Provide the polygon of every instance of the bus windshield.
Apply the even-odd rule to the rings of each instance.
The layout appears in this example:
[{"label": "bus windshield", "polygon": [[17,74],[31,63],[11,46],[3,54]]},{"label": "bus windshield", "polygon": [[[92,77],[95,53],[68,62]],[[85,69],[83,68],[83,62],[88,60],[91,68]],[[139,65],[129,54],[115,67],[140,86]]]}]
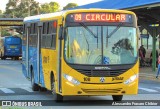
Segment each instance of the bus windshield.
[{"label": "bus windshield", "polygon": [[21,39],[19,38],[8,37],[10,38],[6,38],[6,44],[13,45],[17,45],[21,44]]},{"label": "bus windshield", "polygon": [[136,62],[137,56],[137,45],[136,28],[134,27],[127,27],[120,25],[122,26],[87,26],[82,25],[78,26],[72,26],[68,27],[65,29],[66,33],[65,38],[65,47],[64,51],[65,59],[68,63],[75,64],[97,64],[101,65],[106,64],[110,65],[117,64],[132,64]]}]

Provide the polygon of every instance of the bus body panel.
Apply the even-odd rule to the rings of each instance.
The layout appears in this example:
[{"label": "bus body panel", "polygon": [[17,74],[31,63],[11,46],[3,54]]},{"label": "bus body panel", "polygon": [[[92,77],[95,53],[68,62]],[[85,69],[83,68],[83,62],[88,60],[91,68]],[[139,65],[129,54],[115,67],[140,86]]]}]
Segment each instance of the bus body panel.
[{"label": "bus body panel", "polygon": [[[38,80],[37,66],[37,62],[36,64],[37,60],[37,55],[36,57],[37,48],[33,47],[29,47],[29,68],[31,68],[31,66],[32,66],[34,73],[35,76],[34,77],[35,83],[39,84],[43,87],[45,87],[44,80],[44,76],[42,68],[42,58],[40,54],[40,84]],[[29,75],[27,75],[26,65],[25,60],[26,59],[25,56],[26,56],[25,53],[26,47],[24,46],[22,46],[23,52],[23,56],[22,57],[23,61],[22,66],[22,70],[25,77],[29,79],[31,78],[31,74],[30,76],[31,72],[31,69],[29,69]]]},{"label": "bus body panel", "polygon": [[[62,95],[96,95],[113,95],[130,94],[138,94],[138,77],[133,83],[125,85],[124,82],[125,81],[131,76],[137,74],[138,76],[139,70],[137,69],[139,66],[139,61],[137,61],[137,62],[132,68],[120,75],[116,77],[105,77],[105,82],[103,83],[100,82],[100,77],[89,77],[90,79],[91,80],[87,82],[85,81],[84,80],[85,77],[89,78],[88,77],[82,74],[81,74],[75,70],[71,70],[71,71],[67,73],[66,71],[65,73],[80,81],[82,83],[79,85],[75,85],[69,82],[65,79],[62,77],[63,78],[62,82],[63,80],[62,91],[63,89]],[[115,78],[124,78],[121,80],[119,80]],[[66,69],[69,66],[65,66]],[[81,92],[80,94],[77,92]],[[67,89],[69,90],[64,90]],[[124,92],[125,90],[125,94]]]}]

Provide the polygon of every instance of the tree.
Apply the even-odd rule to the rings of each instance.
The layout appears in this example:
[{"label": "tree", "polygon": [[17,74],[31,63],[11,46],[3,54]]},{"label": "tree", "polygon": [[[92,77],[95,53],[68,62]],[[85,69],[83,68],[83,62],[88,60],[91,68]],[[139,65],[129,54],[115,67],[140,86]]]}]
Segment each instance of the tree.
[{"label": "tree", "polygon": [[17,0],[9,0],[9,1],[6,5],[6,11],[7,12],[3,13],[7,15],[7,17],[14,17],[15,9],[17,5]]},{"label": "tree", "polygon": [[76,7],[79,6],[75,3],[68,3],[64,8],[63,6],[63,10],[67,10],[67,9]]},{"label": "tree", "polygon": [[40,12],[41,13],[50,13],[58,11],[60,6],[57,2],[49,2],[51,3],[46,3],[41,5]]},{"label": "tree", "polygon": [[11,35],[8,31],[4,30],[1,31],[1,35],[2,37],[5,36],[10,36]]},{"label": "tree", "polygon": [[35,15],[39,14],[39,3],[33,0],[25,0],[21,2],[19,6],[18,4],[17,11],[22,11],[18,13],[19,15],[18,16],[22,15],[23,17]]},{"label": "tree", "polygon": [[6,5],[6,10],[5,14],[9,15],[7,16],[10,17],[24,17],[32,15],[39,14],[39,3],[33,0],[9,0],[9,1]]}]

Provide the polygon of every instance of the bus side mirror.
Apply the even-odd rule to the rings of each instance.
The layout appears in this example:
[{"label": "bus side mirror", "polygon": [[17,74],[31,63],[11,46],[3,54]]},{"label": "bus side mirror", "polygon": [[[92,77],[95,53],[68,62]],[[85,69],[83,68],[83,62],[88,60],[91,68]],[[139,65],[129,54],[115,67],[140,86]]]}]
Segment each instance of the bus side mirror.
[{"label": "bus side mirror", "polygon": [[60,25],[59,32],[59,39],[62,40],[64,39],[64,28],[61,26]]}]

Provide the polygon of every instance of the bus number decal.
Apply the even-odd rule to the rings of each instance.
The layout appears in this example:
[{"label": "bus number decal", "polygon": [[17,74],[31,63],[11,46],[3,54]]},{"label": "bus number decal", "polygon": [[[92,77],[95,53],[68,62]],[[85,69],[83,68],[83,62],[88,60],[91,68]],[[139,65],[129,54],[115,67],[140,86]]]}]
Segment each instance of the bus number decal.
[{"label": "bus number decal", "polygon": [[43,63],[49,63],[49,56],[47,57],[44,56],[43,59]]},{"label": "bus number decal", "polygon": [[90,78],[88,77],[84,77],[84,81],[90,81]]}]

